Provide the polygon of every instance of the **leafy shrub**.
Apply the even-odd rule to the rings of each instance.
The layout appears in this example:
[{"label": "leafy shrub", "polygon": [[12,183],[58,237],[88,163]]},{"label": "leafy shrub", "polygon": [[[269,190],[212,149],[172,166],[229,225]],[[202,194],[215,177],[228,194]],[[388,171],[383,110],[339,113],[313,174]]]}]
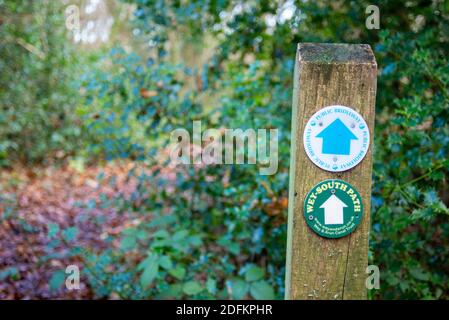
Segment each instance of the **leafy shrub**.
[{"label": "leafy shrub", "polygon": [[[99,297],[118,293],[120,297],[262,298],[283,298],[286,229],[285,225],[289,148],[291,82],[296,42],[305,41],[371,43],[380,67],[376,123],[371,245],[370,260],[381,268],[381,290],[371,295],[375,298],[448,298],[447,242],[449,230],[448,217],[448,81],[448,3],[417,1],[407,3],[380,1],[382,30],[365,30],[365,1],[342,2],[337,6],[329,6],[324,0],[281,4],[272,1],[250,2],[225,1],[211,4],[207,1],[195,1],[181,7],[177,1],[136,2],[136,25],[155,48],[153,59],[147,61],[121,50],[113,52],[111,59],[115,64],[110,74],[95,73],[86,83],[87,97],[94,102],[91,127],[104,142],[97,146],[111,157],[130,157],[144,161],[152,168],[154,157],[168,141],[170,131],[178,127],[190,128],[192,119],[201,119],[207,127],[281,128],[279,170],[275,176],[258,176],[256,166],[231,166],[185,167],[177,170],[175,181],[167,181],[158,173],[135,175],[141,183],[131,198],[117,200],[117,208],[139,222],[120,234],[120,250],[84,254],[95,268],[89,271],[91,282]],[[169,33],[182,33],[188,42],[201,31],[209,32],[218,43],[211,58],[202,68],[191,70],[182,65],[174,67],[167,57]],[[282,21],[281,14],[289,6],[294,9],[293,18]],[[202,95],[219,95],[211,107],[205,104]],[[201,80],[201,85],[191,88],[192,78]],[[265,22],[266,16],[276,20],[275,26]]]},{"label": "leafy shrub", "polygon": [[[285,251],[276,248],[278,241],[285,242],[285,233],[280,226],[284,220],[285,198],[281,201],[272,198],[285,192],[283,185],[287,182],[286,166],[279,175],[257,181],[257,167],[246,166],[238,167],[217,166],[213,167],[186,167],[176,171],[176,181],[169,181],[157,170],[151,173],[129,173],[140,183],[131,198],[113,202],[114,208],[128,214],[130,220],[140,221],[135,227],[124,230],[121,236],[119,252],[108,250],[104,252],[87,254],[82,248],[75,248],[74,253],[81,251],[87,264],[96,266],[88,269],[92,286],[98,296],[108,296],[114,293],[126,298],[140,298],[149,297],[238,298],[251,297],[260,299],[282,297],[282,291],[273,289],[282,287]],[[181,89],[193,74],[188,68],[163,62],[156,64],[151,59],[145,60],[116,47],[110,53],[114,64],[106,73],[98,72],[85,79],[86,96],[89,106],[83,111],[88,119],[87,127],[103,143],[96,146],[109,157],[129,157],[143,161],[149,167],[158,166],[158,154],[169,141],[170,131],[179,127],[190,128],[193,119],[203,119],[208,126],[243,127],[256,120],[259,127],[276,127],[283,121],[289,122],[288,118],[267,117],[262,104],[276,96],[268,90],[260,90],[261,86],[270,86],[272,92],[283,91],[284,85],[280,80],[270,82],[267,75],[259,72],[259,64],[255,63],[243,71],[235,67],[224,83],[234,94],[225,97],[218,116],[212,116],[215,110],[207,110],[198,100],[198,95],[190,91],[183,93]],[[271,106],[274,108],[285,108],[288,113],[289,103],[281,99]],[[288,157],[288,144],[280,149],[284,162]],[[280,208],[267,215],[263,212],[270,206]],[[239,112],[242,101],[246,101],[247,112]],[[267,118],[254,118],[255,112]],[[271,249],[270,260],[265,259]],[[104,270],[112,270],[113,277]],[[279,71],[286,73],[288,68]]]},{"label": "leafy shrub", "polygon": [[33,164],[60,159],[73,154],[80,146],[80,141],[88,138],[83,134],[82,125],[75,113],[77,92],[76,76],[80,63],[79,54],[75,52],[65,32],[63,9],[62,4],[57,1],[48,1],[44,3],[29,0],[25,1],[0,1],[0,73],[0,165],[11,165],[18,161],[24,164]]}]

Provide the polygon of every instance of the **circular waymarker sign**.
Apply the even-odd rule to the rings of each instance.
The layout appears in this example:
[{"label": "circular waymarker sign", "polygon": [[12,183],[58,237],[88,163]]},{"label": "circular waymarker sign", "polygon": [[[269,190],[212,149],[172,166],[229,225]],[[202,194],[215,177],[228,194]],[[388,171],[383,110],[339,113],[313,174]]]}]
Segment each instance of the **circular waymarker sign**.
[{"label": "circular waymarker sign", "polygon": [[340,238],[349,234],[355,230],[361,221],[363,213],[363,207],[361,197],[355,188],[348,183],[342,180],[330,179],[319,183],[312,188],[307,195],[304,202],[304,216],[309,227],[319,235],[328,238]]},{"label": "circular waymarker sign", "polygon": [[369,130],[367,124],[361,115],[354,110],[348,107],[337,105],[333,105],[321,109],[312,116],[307,123],[304,131],[303,140],[306,153],[312,162],[322,169],[333,172],[339,172],[348,170],[354,167],[362,161],[368,151],[370,140]]}]

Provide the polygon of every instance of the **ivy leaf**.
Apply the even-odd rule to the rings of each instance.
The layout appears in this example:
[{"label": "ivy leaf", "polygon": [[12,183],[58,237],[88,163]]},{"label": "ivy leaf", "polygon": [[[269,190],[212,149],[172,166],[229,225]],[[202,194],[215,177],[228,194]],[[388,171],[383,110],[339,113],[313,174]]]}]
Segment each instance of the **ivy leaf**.
[{"label": "ivy leaf", "polygon": [[137,240],[135,236],[127,236],[123,238],[120,244],[120,248],[124,250],[128,250],[133,248],[136,246]]},{"label": "ivy leaf", "polygon": [[188,242],[193,246],[197,247],[202,245],[202,243],[201,236],[197,235],[193,235],[195,236],[191,236],[188,238]]},{"label": "ivy leaf", "polygon": [[237,278],[230,280],[228,283],[229,290],[233,299],[240,300],[244,298],[248,292],[249,287],[247,283],[242,279],[238,278]]},{"label": "ivy leaf", "polygon": [[152,236],[155,238],[167,238],[169,237],[169,233],[166,230],[162,229],[163,230],[159,230],[155,232]]},{"label": "ivy leaf", "polygon": [[406,281],[400,281],[399,283],[399,287],[402,292],[406,292],[409,288],[409,283]]},{"label": "ivy leaf", "polygon": [[159,258],[159,263],[161,267],[167,270],[172,269],[173,265],[173,264],[170,257],[165,255]]},{"label": "ivy leaf", "polygon": [[185,268],[181,267],[182,266],[178,266],[174,268],[169,270],[169,274],[178,279],[178,280],[182,280],[185,276],[186,272]]},{"label": "ivy leaf", "polygon": [[188,295],[194,295],[199,293],[203,291],[203,288],[199,282],[195,281],[188,281],[190,282],[186,282],[183,287],[183,292]]},{"label": "ivy leaf", "polygon": [[188,231],[186,230],[180,230],[178,231],[174,234],[172,239],[176,242],[184,240],[187,236],[188,235]]},{"label": "ivy leaf", "polygon": [[160,293],[158,297],[160,299],[164,299],[179,298],[180,294],[182,293],[183,285],[178,283],[176,284],[171,285]]},{"label": "ivy leaf", "polygon": [[246,270],[245,275],[245,280],[248,282],[256,281],[262,279],[264,275],[264,271],[259,267],[254,265],[252,265]]},{"label": "ivy leaf", "polygon": [[414,268],[410,269],[410,274],[415,278],[418,280],[425,281],[429,280],[429,275],[427,272],[420,268]]},{"label": "ivy leaf", "polygon": [[388,274],[386,278],[387,283],[392,286],[395,286],[399,284],[400,283],[400,279],[399,279],[392,274]]},{"label": "ivy leaf", "polygon": [[138,271],[142,271],[153,261],[157,258],[155,254],[149,254],[147,258],[142,261],[138,264],[137,269]]},{"label": "ivy leaf", "polygon": [[146,264],[143,272],[140,278],[140,282],[141,286],[145,288],[149,286],[157,275],[159,270],[159,265],[158,260],[156,255],[151,255],[150,257],[145,260]]},{"label": "ivy leaf", "polygon": [[240,254],[240,246],[237,242],[233,242],[223,237],[218,240],[218,244],[225,248],[230,252],[236,255]]},{"label": "ivy leaf", "polygon": [[257,281],[259,282],[252,283],[250,287],[250,292],[253,298],[257,300],[271,300],[275,298],[274,291],[271,285],[269,284],[265,281]]}]

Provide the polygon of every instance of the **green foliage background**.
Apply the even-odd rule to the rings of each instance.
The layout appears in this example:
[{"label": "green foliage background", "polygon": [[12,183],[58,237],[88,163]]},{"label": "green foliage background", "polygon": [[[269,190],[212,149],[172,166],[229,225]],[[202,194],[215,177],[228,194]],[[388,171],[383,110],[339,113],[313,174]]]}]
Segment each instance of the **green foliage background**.
[{"label": "green foliage background", "polygon": [[[370,264],[379,265],[381,272],[381,289],[370,293],[371,298],[394,299],[449,299],[449,270],[445,262],[449,259],[449,192],[447,179],[449,164],[449,66],[448,61],[449,1],[376,1],[381,17],[380,30],[368,30],[365,25],[367,1],[300,1],[294,2],[254,1],[160,1],[136,0],[127,2],[134,5],[135,50],[115,47],[82,78],[83,102],[78,113],[94,141],[89,141],[88,152],[105,154],[106,159],[129,158],[153,165],[157,156],[169,142],[170,132],[177,127],[191,128],[192,120],[202,119],[204,127],[251,128],[280,128],[279,169],[275,176],[259,176],[257,166],[230,166],[186,167],[176,174],[175,182],[169,181],[157,170],[150,175],[129,172],[140,180],[138,188],[130,199],[118,199],[100,204],[113,206],[141,223],[121,233],[119,251],[111,247],[115,237],[110,236],[111,248],[102,252],[93,252],[79,246],[70,253],[82,257],[96,297],[106,297],[114,293],[124,298],[283,298],[286,231],[286,210],[281,201],[287,196],[290,135],[292,76],[297,42],[368,43],[374,50],[379,68],[374,154]],[[21,81],[7,87],[3,72],[1,100],[3,120],[11,108],[2,107],[22,104],[21,96],[12,93],[20,88]],[[22,150],[18,141],[28,138],[26,131],[15,135],[2,134],[2,150]],[[179,59],[172,52],[177,45],[182,50],[194,46],[194,54],[190,62]],[[56,241],[72,241],[76,239],[54,229],[49,236]],[[294,9],[293,18],[283,20],[281,12],[289,7]],[[54,113],[45,105],[36,103],[37,109],[45,115]],[[61,63],[56,60],[46,64],[48,72],[59,76],[58,72],[49,67]],[[62,89],[64,103],[71,101],[71,90]],[[55,131],[44,126],[35,129],[47,134]],[[156,93],[146,98],[141,95],[142,89]],[[1,62],[4,66],[8,52],[1,51]],[[274,27],[267,24],[267,16],[276,20]],[[43,99],[56,94],[43,91]],[[1,33],[14,33],[2,26]],[[40,140],[48,143],[54,140],[47,137]],[[157,186],[158,192],[152,192],[150,186]],[[168,184],[174,191],[165,191]],[[24,63],[34,66],[33,60]],[[31,83],[34,91],[39,86]]]},{"label": "green foliage background", "polygon": [[0,5],[0,110],[0,165],[7,166],[20,162],[26,165],[32,165],[64,158],[75,153],[84,138],[82,126],[75,112],[78,89],[75,81],[79,72],[82,62],[73,46],[67,41],[64,12],[65,6],[57,1],[9,1],[1,0]]}]

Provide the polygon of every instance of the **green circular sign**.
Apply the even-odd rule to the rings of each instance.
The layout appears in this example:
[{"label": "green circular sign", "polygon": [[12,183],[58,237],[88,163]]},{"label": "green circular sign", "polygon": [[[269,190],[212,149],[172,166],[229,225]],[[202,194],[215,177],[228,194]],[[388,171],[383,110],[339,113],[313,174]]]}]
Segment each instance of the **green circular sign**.
[{"label": "green circular sign", "polygon": [[342,180],[332,179],[322,181],[313,187],[306,196],[304,203],[304,216],[309,227],[315,232],[321,236],[328,238],[340,238],[349,234],[355,230],[361,221],[363,213],[363,208],[361,196],[353,186]]}]

